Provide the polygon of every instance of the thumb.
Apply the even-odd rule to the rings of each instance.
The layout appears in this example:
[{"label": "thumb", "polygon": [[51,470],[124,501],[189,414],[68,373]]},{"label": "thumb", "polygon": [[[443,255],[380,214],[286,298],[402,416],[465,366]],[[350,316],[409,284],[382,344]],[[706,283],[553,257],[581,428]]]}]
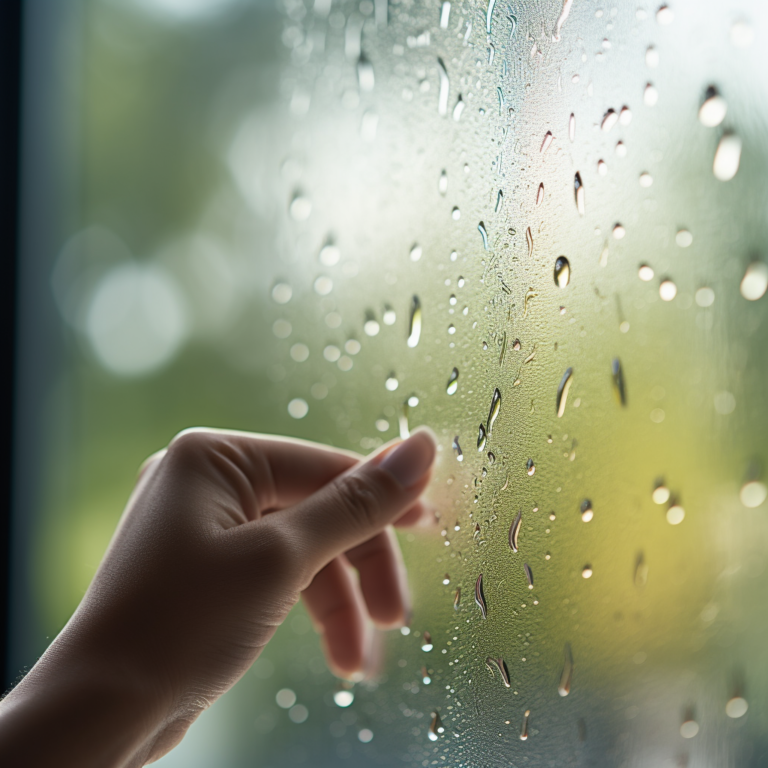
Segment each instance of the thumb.
[{"label": "thumb", "polygon": [[338,555],[368,540],[394,521],[411,506],[427,485],[436,451],[435,439],[430,429],[421,428],[389,452],[357,465],[349,471],[339,476],[308,498],[291,508],[280,513],[281,523],[288,526],[305,559],[305,564],[313,575]]}]

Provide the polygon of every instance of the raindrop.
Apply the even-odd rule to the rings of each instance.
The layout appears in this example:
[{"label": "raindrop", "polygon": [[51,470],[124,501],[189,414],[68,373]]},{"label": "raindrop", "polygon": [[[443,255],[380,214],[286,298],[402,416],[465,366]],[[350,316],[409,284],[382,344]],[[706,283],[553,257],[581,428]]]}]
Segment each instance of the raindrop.
[{"label": "raindrop", "polygon": [[439,88],[438,105],[438,111],[440,115],[446,115],[447,113],[450,83],[446,68],[442,58],[438,57],[437,59],[440,82]]},{"label": "raindrop", "polygon": [[537,191],[536,200],[536,206],[540,205],[543,201],[544,197],[544,184],[540,183]]},{"label": "raindrop", "polygon": [[394,374],[390,374],[390,375],[385,382],[385,386],[388,391],[394,391],[398,389],[399,383],[397,379]]},{"label": "raindrop", "polygon": [[715,298],[715,294],[713,289],[709,287],[701,287],[696,291],[695,298],[697,305],[703,307],[710,307],[714,302]]},{"label": "raindrop", "polygon": [[586,523],[590,522],[593,518],[594,514],[591,500],[585,499],[580,506],[580,512],[582,521]]},{"label": "raindrop", "polygon": [[411,248],[409,253],[411,261],[416,262],[420,260],[422,256],[423,250],[421,246],[417,244],[413,244]]},{"label": "raindrop", "polygon": [[478,452],[482,452],[484,450],[487,440],[487,435],[485,427],[482,423],[479,426],[477,442],[477,448]]},{"label": "raindrop", "polygon": [[674,299],[677,293],[677,288],[674,282],[669,279],[665,279],[660,283],[659,292],[660,297],[665,301],[670,301]]},{"label": "raindrop", "polygon": [[462,462],[464,457],[463,458],[463,453],[459,443],[459,439],[458,435],[453,438],[452,446],[456,454],[457,461]]},{"label": "raindrop", "polygon": [[451,212],[451,216],[452,220],[457,221],[460,219],[461,215],[460,209],[456,206],[454,206]]},{"label": "raindrop", "polygon": [[521,347],[521,343],[519,339],[516,339],[514,343],[513,344],[513,349],[516,351],[520,351]]},{"label": "raindrop", "polygon": [[463,288],[465,284],[465,279],[461,276],[460,276],[457,281],[457,285],[459,288]]},{"label": "raindrop", "polygon": [[529,458],[527,461],[526,467],[527,475],[532,476],[534,475],[536,470],[535,465],[533,459]]},{"label": "raindrop", "polygon": [[414,348],[418,345],[420,338],[422,326],[422,311],[419,299],[415,294],[412,298],[410,314],[409,331],[407,342],[408,348]]},{"label": "raindrop", "polygon": [[436,710],[433,714],[431,723],[429,727],[428,736],[431,742],[437,741],[440,735],[444,733],[445,729],[437,711]]},{"label": "raindrop", "polygon": [[647,564],[645,562],[644,555],[641,551],[637,556],[635,563],[634,577],[634,583],[636,587],[641,588],[645,586],[647,582],[648,568]]},{"label": "raindrop", "polygon": [[584,186],[579,172],[576,172],[574,178],[574,193],[577,210],[581,216],[585,216],[585,197]]},{"label": "raindrop", "polygon": [[646,264],[642,264],[639,268],[638,273],[640,279],[647,282],[653,279],[654,275],[654,270],[650,266]]},{"label": "raindrop", "polygon": [[385,419],[381,418],[376,420],[375,425],[378,431],[382,432],[386,432],[389,428],[389,422]]},{"label": "raindrop", "polygon": [[659,24],[664,26],[668,25],[672,23],[674,19],[674,15],[671,9],[666,5],[661,5],[656,14],[656,19]]},{"label": "raindrop", "polygon": [[314,290],[318,295],[325,296],[331,292],[333,287],[333,282],[331,278],[326,276],[319,276],[314,283]]},{"label": "raindrop", "polygon": [[748,711],[748,703],[742,696],[735,696],[728,701],[726,705],[725,710],[727,716],[734,719],[742,717]]},{"label": "raindrop", "polygon": [[552,37],[553,42],[559,42],[561,38],[561,31],[562,27],[569,15],[573,1],[574,0],[563,0],[563,5],[555,25]]},{"label": "raindrop", "polygon": [[454,595],[453,606],[454,610],[459,610],[461,597],[461,588],[457,587]]},{"label": "raindrop", "polygon": [[545,153],[552,143],[553,139],[553,135],[552,135],[551,131],[547,131],[545,135],[540,148],[540,152]]},{"label": "raindrop", "polygon": [[292,331],[292,327],[289,321],[282,319],[277,319],[272,327],[273,332],[276,337],[282,339],[289,337]]},{"label": "raindrop", "polygon": [[566,287],[570,281],[570,265],[568,259],[564,256],[559,256],[556,260],[554,270],[554,280],[556,285],[561,289]]},{"label": "raindrop", "polygon": [[528,726],[530,714],[530,709],[525,711],[521,729],[520,738],[521,741],[526,741],[528,738]]},{"label": "raindrop", "polygon": [[625,145],[622,141],[618,141],[615,148],[615,153],[617,157],[623,158],[627,155],[627,150]]},{"label": "raindrop", "polygon": [[460,93],[452,114],[453,120],[458,122],[464,109],[465,104]]},{"label": "raindrop", "polygon": [[526,230],[526,238],[528,249],[528,254],[529,258],[532,256],[534,243],[532,234],[530,226]]},{"label": "raindrop", "polygon": [[616,240],[620,240],[624,238],[626,234],[626,230],[625,230],[624,226],[619,223],[616,223],[612,231],[613,236]]},{"label": "raindrop", "polygon": [[324,245],[319,254],[319,261],[325,266],[334,266],[339,262],[341,255],[339,248],[331,242]]},{"label": "raindrop", "polygon": [[665,504],[670,499],[670,490],[664,485],[662,481],[657,481],[652,494],[652,500],[659,505]]},{"label": "raindrop", "polygon": [[499,672],[503,683],[506,688],[511,688],[511,685],[508,668],[503,658],[494,658],[490,656],[486,658],[486,665],[491,672],[494,673],[494,666]]},{"label": "raindrop", "polygon": [[619,116],[619,120],[622,125],[627,126],[631,123],[632,117],[631,110],[627,106],[623,106],[620,111]]},{"label": "raindrop", "polygon": [[656,105],[658,101],[658,91],[653,84],[649,83],[645,86],[644,95],[644,102],[646,106],[652,107]]},{"label": "raindrop", "polygon": [[614,358],[612,361],[612,377],[614,392],[618,401],[622,406],[626,406],[626,392],[622,366],[619,358]]},{"label": "raindrop", "polygon": [[296,192],[293,197],[290,204],[289,211],[292,218],[296,221],[305,221],[310,215],[312,208],[312,204],[310,200],[299,192]]},{"label": "raindrop", "polygon": [[326,360],[330,362],[334,362],[338,361],[341,355],[339,348],[334,345],[327,345],[323,351],[323,355]]},{"label": "raindrop", "polygon": [[744,49],[750,47],[754,39],[754,32],[750,26],[744,21],[738,21],[733,24],[730,31],[730,38],[731,42],[736,48]]},{"label": "raindrop", "polygon": [[448,27],[451,9],[451,2],[448,0],[443,0],[441,7],[440,16],[440,20],[439,24],[441,29],[447,29]]},{"label": "raindrop", "polygon": [[399,427],[399,435],[402,440],[406,440],[410,435],[409,418],[410,398],[403,402],[400,413],[398,417]]},{"label": "raindrop", "polygon": [[494,453],[489,451],[487,455],[490,466],[491,465],[495,464],[496,458]]},{"label": "raindrop", "polygon": [[373,740],[374,735],[371,729],[367,728],[362,728],[358,733],[358,740],[363,743],[369,743]]},{"label": "raindrop", "polygon": [[448,187],[448,178],[446,170],[442,170],[439,178],[438,185],[438,190],[441,195],[444,196],[446,195]]},{"label": "raindrop", "polygon": [[515,554],[519,551],[519,545],[518,541],[522,518],[522,511],[520,510],[510,528],[509,533],[509,546]]},{"label": "raindrop", "polygon": [[454,325],[453,324],[449,324],[448,329],[448,334],[450,335],[454,335],[456,331],[456,329]]},{"label": "raindrop", "polygon": [[741,295],[746,299],[751,301],[755,301],[762,298],[768,288],[768,266],[763,262],[755,261],[748,266],[741,281],[740,288]]},{"label": "raindrop", "polygon": [[573,658],[570,644],[566,643],[564,646],[564,663],[558,687],[558,692],[561,697],[565,697],[570,693],[573,670]]},{"label": "raindrop", "polygon": [[449,396],[455,394],[458,388],[458,383],[459,373],[458,369],[454,367],[450,375],[448,382],[446,391]]},{"label": "raindrop", "polygon": [[450,578],[449,574],[446,573],[444,576],[442,581],[443,585],[449,585],[450,583]]},{"label": "raindrop", "polygon": [[487,422],[487,429],[489,436],[492,432],[494,423],[499,414],[501,405],[501,397],[499,389],[497,387],[493,394]]},{"label": "raindrop", "polygon": [[718,180],[725,181],[731,180],[736,174],[739,168],[742,144],[740,137],[732,133],[725,133],[720,140],[715,155],[713,165],[713,173]]},{"label": "raindrop", "polygon": [[619,115],[612,108],[607,110],[605,114],[601,123],[601,129],[605,132],[609,132],[617,123],[619,119]]},{"label": "raindrop", "polygon": [[590,565],[585,565],[582,570],[581,574],[584,579],[588,579],[592,577],[593,571]]},{"label": "raindrop", "polygon": [[431,684],[432,681],[426,666],[423,666],[421,672],[422,680],[423,684],[427,685]]},{"label": "raindrop", "polygon": [[358,60],[357,69],[359,86],[361,91],[369,92],[373,90],[375,81],[373,67],[370,61],[363,56]]},{"label": "raindrop", "polygon": [[669,524],[676,525],[680,524],[685,519],[685,512],[682,506],[681,506],[676,502],[669,507],[666,514],[666,518]]},{"label": "raindrop", "polygon": [[650,68],[656,68],[659,63],[659,54],[656,48],[652,46],[647,48],[645,57],[646,65]]},{"label": "raindrop", "polygon": [[421,649],[425,652],[429,652],[434,648],[432,640],[431,635],[427,630],[423,634]]},{"label": "raindrop", "polygon": [[562,417],[564,413],[567,401],[568,394],[572,381],[573,368],[569,367],[565,372],[557,388],[556,405],[556,412],[558,417]]},{"label": "raindrop", "polygon": [[494,10],[496,0],[489,0],[488,5],[486,17],[486,31],[488,36],[490,37],[491,33],[493,12]]},{"label": "raindrop", "polygon": [[487,231],[485,227],[484,222],[480,221],[477,228],[481,235],[483,243],[484,250],[488,250],[488,238]]},{"label": "raindrop", "polygon": [[569,135],[569,140],[574,143],[575,137],[575,133],[576,123],[575,114],[571,112],[569,119],[569,125],[568,129]]},{"label": "raindrop", "polygon": [[303,418],[307,415],[309,408],[307,402],[300,398],[295,398],[288,403],[288,414],[295,419],[299,419]]},{"label": "raindrop", "polygon": [[379,333],[380,329],[380,325],[376,319],[369,315],[365,321],[363,327],[364,333],[371,337],[375,336]]},{"label": "raindrop", "polygon": [[681,229],[676,233],[675,240],[677,245],[682,248],[686,248],[690,246],[693,241],[693,237],[689,230]]},{"label": "raindrop", "polygon": [[496,203],[494,211],[496,213],[499,211],[503,202],[503,191],[499,188],[497,195]]},{"label": "raindrop", "polygon": [[764,483],[758,480],[754,480],[745,483],[740,490],[740,499],[742,504],[748,508],[755,508],[762,505],[768,495],[768,489]]},{"label": "raindrop", "polygon": [[699,110],[698,117],[702,125],[706,127],[715,127],[721,124],[725,117],[727,110],[727,103],[714,87],[710,86],[706,91],[705,98]]},{"label": "raindrop", "polygon": [[604,160],[600,159],[597,165],[598,173],[602,176],[607,175],[608,169],[607,165]]},{"label": "raindrop", "polygon": [[483,574],[481,573],[477,579],[475,587],[475,601],[481,611],[483,619],[487,619],[487,609],[483,589]]},{"label": "raindrop", "polygon": [[689,715],[685,721],[680,725],[680,735],[686,739],[690,739],[696,736],[699,730],[699,724]]},{"label": "raindrop", "polygon": [[645,188],[649,188],[653,183],[653,179],[651,175],[647,172],[642,172],[639,178],[640,187]]},{"label": "raindrop", "polygon": [[524,565],[524,569],[528,585],[529,590],[533,589],[534,585],[532,571],[529,565],[526,562]]},{"label": "raindrop", "polygon": [[292,287],[286,283],[276,283],[272,290],[272,297],[275,302],[279,304],[285,304],[289,302],[292,296]]},{"label": "raindrop", "polygon": [[333,698],[336,705],[341,708],[348,708],[354,701],[354,694],[351,690],[341,689],[334,693]]},{"label": "raindrop", "polygon": [[297,343],[292,346],[290,350],[290,354],[293,360],[297,362],[303,362],[307,360],[309,356],[309,349],[306,345],[301,343]]}]

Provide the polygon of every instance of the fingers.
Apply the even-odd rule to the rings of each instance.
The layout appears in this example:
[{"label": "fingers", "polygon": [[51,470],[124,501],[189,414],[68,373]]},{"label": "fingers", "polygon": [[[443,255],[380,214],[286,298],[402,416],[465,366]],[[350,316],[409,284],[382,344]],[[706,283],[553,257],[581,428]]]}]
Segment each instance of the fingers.
[{"label": "fingers", "polygon": [[339,558],[335,558],[317,573],[311,584],[305,589],[302,596],[309,613],[322,636],[326,658],[333,672],[338,676],[346,678],[357,678],[366,667],[366,657],[369,646],[370,635],[365,616],[365,611],[353,571]]},{"label": "fingers", "polygon": [[337,556],[368,541],[410,508],[426,486],[436,451],[435,440],[428,430],[420,429],[386,455],[360,464],[350,471],[338,477],[309,498],[280,514],[280,523],[290,529],[303,555],[309,578]]}]

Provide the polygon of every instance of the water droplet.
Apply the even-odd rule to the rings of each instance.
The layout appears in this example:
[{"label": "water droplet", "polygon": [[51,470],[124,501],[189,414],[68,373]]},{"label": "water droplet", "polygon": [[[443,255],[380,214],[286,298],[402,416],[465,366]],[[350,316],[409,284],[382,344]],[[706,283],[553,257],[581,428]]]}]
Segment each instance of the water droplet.
[{"label": "water droplet", "polygon": [[485,227],[484,222],[480,221],[477,228],[481,235],[483,244],[484,250],[488,250],[488,238],[487,231]]},{"label": "water droplet", "polygon": [[449,574],[446,573],[444,576],[442,581],[443,585],[449,585],[450,583],[450,578]]},{"label": "water droplet", "polygon": [[709,307],[714,303],[715,297],[715,293],[713,289],[709,287],[701,287],[696,291],[695,298],[697,305],[701,307]]},{"label": "water droplet", "polygon": [[646,49],[645,59],[646,65],[650,68],[656,68],[659,63],[659,54],[656,48],[651,46]]},{"label": "water droplet", "polygon": [[653,178],[648,172],[644,172],[640,174],[639,180],[640,186],[644,188],[649,188],[653,183]]},{"label": "water droplet", "polygon": [[437,711],[436,710],[433,714],[431,723],[429,727],[428,734],[430,741],[437,741],[440,735],[444,733],[445,729]]},{"label": "water droplet", "polygon": [[292,331],[292,327],[289,321],[283,319],[279,319],[274,322],[272,328],[273,332],[276,337],[282,339],[288,338]]},{"label": "water droplet", "polygon": [[447,29],[449,22],[451,7],[451,2],[448,0],[443,0],[441,7],[440,16],[440,20],[439,24],[441,29]]},{"label": "water droplet", "polygon": [[386,432],[389,428],[389,422],[385,419],[381,418],[376,420],[375,425],[378,431],[382,432]]},{"label": "water droplet", "polygon": [[633,580],[636,587],[641,588],[645,586],[647,582],[648,568],[647,564],[645,562],[644,555],[641,551],[637,556],[635,563],[635,567]]},{"label": "water droplet", "polygon": [[452,116],[454,121],[458,122],[464,109],[465,104],[460,93],[458,99],[453,111]]},{"label": "water droplet", "polygon": [[537,191],[536,200],[536,206],[540,205],[543,201],[544,197],[544,184],[540,183]]},{"label": "water droplet", "polygon": [[569,135],[569,140],[574,143],[575,137],[576,121],[574,113],[571,113],[569,119],[569,125],[568,129]]},{"label": "water droplet", "polygon": [[339,708],[348,708],[354,701],[354,694],[351,690],[345,689],[340,689],[335,692],[333,696],[334,702]]},{"label": "water droplet", "polygon": [[459,288],[463,288],[465,284],[465,279],[461,276],[460,276],[457,281],[457,285]]},{"label": "water droplet", "polygon": [[677,245],[682,248],[686,248],[690,246],[693,241],[693,236],[688,230],[682,229],[676,233],[675,240]]},{"label": "water droplet", "polygon": [[371,729],[367,728],[364,728],[359,731],[357,735],[360,742],[365,743],[369,743],[373,740],[374,735]]},{"label": "water droplet", "polygon": [[516,351],[520,351],[521,347],[521,343],[519,339],[516,339],[514,343],[513,344],[513,349]]},{"label": "water droplet", "polygon": [[626,406],[626,393],[622,367],[619,358],[614,358],[612,361],[612,377],[614,392],[618,401],[622,406]]},{"label": "water droplet", "polygon": [[622,125],[627,126],[631,123],[632,117],[631,111],[628,106],[623,106],[620,111],[619,116],[619,120]]},{"label": "water droplet", "polygon": [[448,178],[446,170],[442,170],[439,179],[438,186],[438,190],[441,195],[444,196],[446,195],[448,188]]},{"label": "water droplet", "polygon": [[680,735],[686,739],[690,739],[696,736],[699,731],[699,724],[689,716],[680,726]]},{"label": "water droplet", "polygon": [[390,374],[390,375],[385,382],[385,386],[388,391],[394,391],[398,388],[399,384],[397,379],[394,374]]},{"label": "water droplet", "polygon": [[593,518],[594,514],[591,500],[585,499],[580,506],[580,512],[582,521],[586,523],[590,522]]},{"label": "water droplet", "polygon": [[463,453],[459,443],[459,437],[455,436],[452,443],[452,446],[456,454],[457,461],[462,462],[464,457],[463,458]]},{"label": "water droplet", "polygon": [[570,281],[570,265],[568,259],[564,256],[559,256],[556,260],[554,270],[554,280],[556,285],[561,289],[566,287]]},{"label": "water droplet", "polygon": [[429,652],[434,648],[432,640],[431,635],[427,630],[423,634],[421,649],[425,652]]},{"label": "water droplet", "polygon": [[522,520],[522,511],[520,510],[510,528],[509,533],[509,545],[513,552],[517,553],[519,550],[518,538]]},{"label": "water droplet", "polygon": [[547,131],[545,135],[540,148],[540,152],[545,153],[552,143],[553,139],[553,135],[552,135],[551,131]]},{"label": "water droplet", "polygon": [[494,453],[492,452],[488,452],[487,457],[490,465],[491,465],[495,464],[496,458]]},{"label": "water droplet", "polygon": [[421,246],[417,244],[413,244],[409,252],[410,257],[411,261],[416,262],[420,260],[422,256],[423,251]]},{"label": "water droplet", "polygon": [[500,209],[503,202],[503,191],[499,188],[497,195],[496,203],[494,211],[496,214]]},{"label": "water droplet", "polygon": [[380,326],[377,320],[373,317],[370,314],[364,322],[363,329],[365,334],[371,337],[376,336],[380,331]]},{"label": "water droplet", "polygon": [[742,717],[748,711],[748,703],[742,696],[735,696],[728,701],[726,705],[725,710],[727,716],[734,719]]},{"label": "water droplet", "polygon": [[310,216],[312,208],[312,204],[310,200],[302,194],[296,191],[290,203],[289,211],[291,216],[295,221],[305,221]]},{"label": "water droplet", "polygon": [[616,223],[612,231],[613,236],[616,240],[620,240],[624,238],[626,234],[626,230],[625,230],[624,226],[619,223]]},{"label": "water droplet", "polygon": [[561,697],[565,697],[570,693],[573,670],[573,658],[570,644],[566,643],[564,647],[564,663],[558,687],[558,692]]},{"label": "water droplet", "polygon": [[611,108],[606,111],[602,120],[601,125],[601,129],[605,132],[609,132],[617,123],[619,119],[619,115]]},{"label": "water droplet", "polygon": [[490,656],[486,658],[486,665],[493,675],[494,673],[494,668],[499,671],[503,683],[506,688],[511,688],[511,685],[508,668],[503,658],[494,658]]},{"label": "water droplet", "polygon": [[422,311],[419,298],[414,295],[411,302],[409,329],[409,334],[407,340],[407,344],[409,348],[415,348],[419,343],[422,327]]},{"label": "water droplet", "polygon": [[479,426],[477,442],[477,449],[479,453],[484,450],[487,440],[487,435],[485,427],[482,423]]},{"label": "water droplet", "polygon": [[303,362],[307,360],[309,356],[309,349],[306,345],[301,343],[297,343],[292,346],[290,350],[290,355],[294,361],[299,362]]},{"label": "water droplet", "polygon": [[319,276],[314,283],[314,289],[317,294],[323,296],[327,295],[333,290],[333,282],[331,278],[326,276]]},{"label": "water droplet", "polygon": [[740,137],[732,133],[725,133],[720,140],[715,155],[713,165],[713,173],[718,180],[725,181],[731,180],[736,174],[739,168],[742,144]]},{"label": "water droplet", "polygon": [[674,15],[672,10],[666,5],[662,5],[657,11],[656,16],[657,23],[663,26],[668,25],[672,23],[674,19]]},{"label": "water droplet", "polygon": [[646,106],[652,107],[656,105],[658,101],[658,92],[654,85],[650,83],[648,83],[645,88],[644,93],[644,102]]},{"label": "water droplet", "polygon": [[536,470],[535,465],[533,459],[529,458],[527,461],[526,467],[527,475],[532,476],[534,475]]},{"label": "water droplet", "polygon": [[481,611],[483,619],[487,619],[487,609],[483,589],[483,574],[481,573],[477,579],[475,587],[475,601]]},{"label": "water droplet", "polygon": [[279,304],[285,304],[289,302],[292,296],[292,287],[286,283],[276,283],[272,290],[272,297],[275,302]]},{"label": "water droplet", "polygon": [[288,414],[295,419],[300,419],[305,417],[308,413],[309,407],[306,401],[300,398],[295,398],[288,403]]},{"label": "water droplet", "polygon": [[745,49],[751,46],[754,39],[754,31],[745,21],[737,21],[732,26],[730,32],[730,39],[732,44],[739,49]]},{"label": "water droplet", "polygon": [[458,383],[459,373],[458,369],[454,367],[449,378],[446,391],[448,395],[454,395],[458,388]]},{"label": "water droplet", "polygon": [[370,61],[363,56],[358,60],[357,69],[359,86],[361,91],[369,92],[373,90],[375,81],[373,67]]},{"label": "water droplet", "polygon": [[685,519],[685,512],[682,506],[681,506],[676,502],[669,507],[666,514],[666,518],[669,524],[676,525],[680,524]]},{"label": "water droplet", "polygon": [[760,300],[768,288],[768,265],[763,262],[755,261],[748,266],[742,279],[740,286],[741,295],[746,299],[752,301]]},{"label": "water droplet", "polygon": [[331,242],[329,242],[324,245],[319,254],[319,261],[325,266],[334,266],[339,262],[341,255],[339,248]]},{"label": "water droplet", "polygon": [[677,288],[674,282],[669,279],[665,279],[660,283],[659,292],[661,298],[665,301],[670,301],[674,299],[677,293]]},{"label": "water droplet", "polygon": [[607,165],[604,160],[600,159],[597,166],[598,171],[599,175],[603,176],[607,175],[608,169]]},{"label": "water droplet", "polygon": [[438,111],[440,115],[446,115],[447,113],[449,92],[450,88],[450,82],[446,68],[442,58],[438,57],[437,60],[440,83],[439,87],[438,104]]},{"label": "water droplet", "polygon": [[745,483],[740,490],[740,499],[742,504],[748,508],[755,508],[762,505],[768,495],[768,489],[764,483],[758,480],[754,480]]},{"label": "water droplet", "polygon": [[563,5],[555,25],[552,37],[553,42],[559,42],[561,38],[561,31],[562,27],[569,15],[573,1],[574,0],[563,0]]},{"label": "water droplet", "polygon": [[460,219],[461,215],[460,209],[457,207],[453,207],[451,212],[451,216],[452,220],[457,221]]},{"label": "water droplet", "polygon": [[525,710],[524,716],[520,734],[520,740],[525,742],[528,738],[528,727],[530,714],[530,710]]},{"label": "water droplet", "polygon": [[661,505],[666,503],[670,497],[670,490],[664,485],[662,481],[657,481],[652,494],[652,500],[657,504]]},{"label": "water droplet", "polygon": [[529,565],[526,562],[524,565],[524,569],[528,585],[529,590],[533,589],[534,585],[532,571]]},{"label": "water droplet", "polygon": [[725,117],[727,110],[727,103],[724,98],[720,95],[714,86],[709,86],[706,92],[705,98],[699,110],[698,116],[700,123],[706,127],[715,127],[721,124]]},{"label": "water droplet", "polygon": [[491,402],[487,424],[487,429],[489,436],[492,432],[494,423],[499,414],[501,405],[501,395],[499,390],[497,387],[494,391]]},{"label": "water droplet", "polygon": [[639,267],[638,274],[640,279],[647,282],[653,279],[654,275],[654,271],[649,265],[643,264]]},{"label": "water droplet", "polygon": [[565,372],[557,388],[556,405],[556,412],[558,417],[562,417],[564,413],[567,401],[568,394],[572,381],[573,368],[569,367]]},{"label": "water droplet", "polygon": [[526,238],[528,249],[528,254],[529,258],[533,255],[533,251],[534,242],[530,226],[526,230]]}]

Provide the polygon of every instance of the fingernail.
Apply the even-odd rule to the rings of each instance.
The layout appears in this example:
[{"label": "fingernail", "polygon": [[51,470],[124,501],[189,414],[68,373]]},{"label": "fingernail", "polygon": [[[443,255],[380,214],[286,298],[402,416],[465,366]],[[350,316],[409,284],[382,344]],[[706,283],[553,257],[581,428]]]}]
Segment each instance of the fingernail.
[{"label": "fingernail", "polygon": [[402,488],[409,488],[420,479],[431,466],[434,460],[436,444],[430,429],[419,429],[406,440],[388,453],[379,466],[391,474]]}]

